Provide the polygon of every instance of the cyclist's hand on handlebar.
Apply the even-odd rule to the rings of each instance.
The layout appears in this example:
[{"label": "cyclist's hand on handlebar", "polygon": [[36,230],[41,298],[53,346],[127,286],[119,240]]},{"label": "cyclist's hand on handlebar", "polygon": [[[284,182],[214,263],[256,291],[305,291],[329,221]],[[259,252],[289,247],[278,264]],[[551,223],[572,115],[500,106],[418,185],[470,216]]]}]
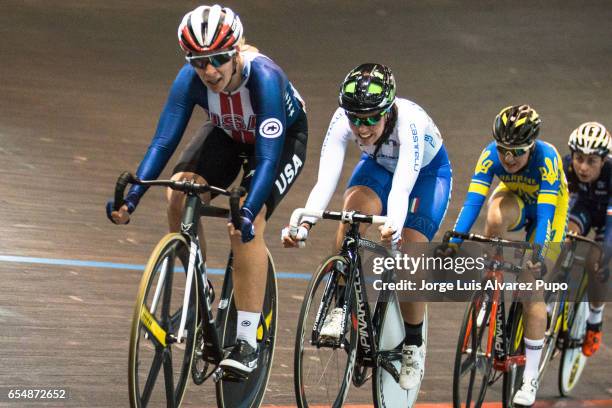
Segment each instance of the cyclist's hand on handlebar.
[{"label": "cyclist's hand on handlebar", "polygon": [[380,238],[381,242],[388,244],[393,244],[399,246],[401,243],[401,232],[399,235],[394,227],[390,223],[386,223],[383,225],[378,227],[380,234]]},{"label": "cyclist's hand on handlebar", "polygon": [[457,255],[459,248],[458,244],[456,243],[443,243],[435,248],[434,252],[434,256],[444,258],[453,257]]},{"label": "cyclist's hand on handlebar", "polygon": [[114,210],[114,200],[108,200],[106,207],[106,213],[109,220],[115,224],[121,225],[126,224],[130,222],[130,214],[131,212],[127,204],[122,205],[118,210]]},{"label": "cyclist's hand on handlebar", "polygon": [[531,273],[538,279],[542,277],[543,276],[543,272],[545,268],[542,262],[532,262],[532,260],[527,260],[525,265],[527,270]]},{"label": "cyclist's hand on handlebar", "polygon": [[299,247],[303,247],[308,237],[310,226],[304,223],[297,228],[297,230],[287,225],[281,232],[281,240],[285,248]]},{"label": "cyclist's hand on handlebar", "polygon": [[247,243],[252,240],[255,236],[255,230],[252,219],[255,218],[249,209],[243,207],[240,211],[240,220],[241,224],[239,230],[235,229],[235,228],[232,222],[228,223],[228,227],[230,235],[230,237],[240,234],[242,243]]}]

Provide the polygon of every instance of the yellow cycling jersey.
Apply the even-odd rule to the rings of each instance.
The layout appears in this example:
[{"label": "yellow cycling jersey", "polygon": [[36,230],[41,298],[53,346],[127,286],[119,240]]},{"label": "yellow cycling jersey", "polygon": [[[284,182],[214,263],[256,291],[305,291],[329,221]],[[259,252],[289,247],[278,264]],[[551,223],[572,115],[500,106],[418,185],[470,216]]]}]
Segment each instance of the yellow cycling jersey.
[{"label": "yellow cycling jersey", "polygon": [[517,173],[511,174],[506,171],[501,164],[496,148],[496,142],[490,143],[482,152],[470,184],[465,202],[454,229],[460,232],[468,232],[477,218],[495,175],[501,182],[495,191],[509,190],[516,195],[518,204],[521,210],[521,218],[515,221],[512,230],[526,226],[528,239],[545,248],[549,242],[563,242],[566,233],[569,199],[567,181],[563,170],[562,159],[555,147],[548,143],[537,140],[526,167]]}]

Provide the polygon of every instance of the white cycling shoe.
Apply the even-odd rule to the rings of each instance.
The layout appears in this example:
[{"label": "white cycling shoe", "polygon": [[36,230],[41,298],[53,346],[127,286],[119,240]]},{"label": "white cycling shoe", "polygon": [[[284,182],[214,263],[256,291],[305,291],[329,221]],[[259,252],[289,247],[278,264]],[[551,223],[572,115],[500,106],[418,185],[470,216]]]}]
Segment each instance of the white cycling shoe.
[{"label": "white cycling shoe", "polygon": [[344,317],[343,308],[335,308],[330,312],[328,313],[326,317],[320,332],[320,336],[325,338],[334,339],[336,340],[340,338],[341,332],[342,321]]},{"label": "white cycling shoe", "polygon": [[513,404],[527,407],[532,406],[535,402],[536,398],[536,394],[538,389],[539,384],[537,379],[523,379],[522,387],[518,390],[513,399]]},{"label": "white cycling shoe", "polygon": [[402,350],[402,361],[399,384],[402,389],[407,390],[413,389],[419,385],[424,375],[425,345],[418,346],[414,345],[405,345],[404,343]]}]

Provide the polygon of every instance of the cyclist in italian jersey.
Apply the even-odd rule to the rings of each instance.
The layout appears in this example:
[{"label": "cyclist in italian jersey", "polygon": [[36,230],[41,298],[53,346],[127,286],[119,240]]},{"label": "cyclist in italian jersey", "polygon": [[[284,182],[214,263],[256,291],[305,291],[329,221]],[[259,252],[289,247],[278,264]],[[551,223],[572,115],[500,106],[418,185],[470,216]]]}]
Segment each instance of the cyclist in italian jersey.
[{"label": "cyclist in italian jersey", "polygon": [[[355,168],[344,195],[343,209],[359,211],[363,213],[388,215],[390,221],[381,228],[381,241],[426,242],[431,241],[444,217],[449,203],[452,181],[451,166],[439,131],[434,122],[420,106],[406,99],[396,97],[396,84],[391,70],[384,65],[368,63],[359,66],[350,71],[341,86],[339,97],[339,107],[333,115],[322,147],[317,181],[304,208],[312,210],[322,210],[326,208],[335,190],[341,174],[346,148],[349,143],[355,143],[362,151],[361,159]],[[416,387],[423,377],[425,352],[422,335],[424,303],[402,303],[406,335],[403,346],[400,386],[408,390]],[[316,219],[304,216],[296,235],[292,236],[288,228],[283,229],[282,238],[286,247],[297,246],[298,241],[305,241]],[[337,308],[327,315],[320,335],[339,338],[343,309]],[[347,226],[340,223],[336,236],[336,249],[340,248]],[[362,225],[364,231],[368,226]]]},{"label": "cyclist in italian jersey", "polygon": [[584,236],[594,229],[596,241],[603,242],[604,251],[603,258],[599,259],[592,255],[586,265],[589,276],[589,291],[592,298],[599,300],[590,302],[586,333],[582,348],[584,354],[589,357],[598,350],[602,340],[602,324],[604,305],[600,300],[603,296],[609,276],[610,260],[612,256],[612,157],[609,153],[612,146],[612,138],[606,128],[598,122],[587,122],[582,124],[571,133],[568,144],[572,153],[564,158],[564,168],[568,178],[570,197],[570,210],[568,230]]},{"label": "cyclist in italian jersey", "polygon": [[[208,118],[182,153],[173,171],[173,180],[190,180],[227,188],[243,169],[242,184],[249,192],[241,208],[241,230],[236,230],[228,223],[233,254],[235,300],[238,311],[236,347],[220,365],[239,374],[249,373],[256,367],[258,351],[256,336],[264,294],[268,261],[264,236],[266,221],[300,174],[306,158],[307,122],[303,101],[282,70],[269,58],[245,46],[240,18],[229,8],[215,5],[198,7],[184,16],[178,28],[178,39],[187,62],[180,70],[171,88],[152,141],[136,173],[140,179],[157,179],[180,142],[195,106],[202,107]],[[131,188],[122,207],[114,212],[112,201],[107,204],[107,213],[112,222],[126,224],[147,189],[138,185]],[[179,232],[185,194],[168,190],[168,219],[170,232]],[[199,225],[199,236],[205,251],[202,229]]]},{"label": "cyclist in italian jersey", "polygon": [[[541,122],[537,112],[527,105],[517,105],[502,109],[495,119],[493,129],[494,140],[482,151],[468,190],[467,196],[454,229],[460,232],[469,232],[484,203],[494,177],[501,181],[489,200],[484,235],[501,237],[508,231],[516,231],[525,227],[528,239],[540,247],[540,261],[549,258],[551,265],[559,254],[560,245],[548,245],[553,242],[563,242],[567,225],[568,199],[567,184],[560,155],[551,144],[538,140]],[[526,352],[526,362],[522,386],[513,399],[515,404],[529,406],[534,403],[538,387],[538,367],[543,344],[546,325],[546,307],[543,301],[523,302],[526,323],[524,337]],[[527,267],[530,276],[522,275],[521,279],[532,279],[546,269],[542,262],[529,263]]]}]

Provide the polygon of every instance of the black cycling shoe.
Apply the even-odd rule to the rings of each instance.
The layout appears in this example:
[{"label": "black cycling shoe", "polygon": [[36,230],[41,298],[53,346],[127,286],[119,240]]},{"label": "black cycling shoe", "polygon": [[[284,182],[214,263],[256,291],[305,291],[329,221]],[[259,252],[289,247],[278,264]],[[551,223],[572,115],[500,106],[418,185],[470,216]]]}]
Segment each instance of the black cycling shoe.
[{"label": "black cycling shoe", "polygon": [[259,348],[253,348],[246,340],[238,339],[236,344],[228,356],[218,364],[225,370],[241,376],[246,376],[252,372],[257,366],[259,355]]}]

